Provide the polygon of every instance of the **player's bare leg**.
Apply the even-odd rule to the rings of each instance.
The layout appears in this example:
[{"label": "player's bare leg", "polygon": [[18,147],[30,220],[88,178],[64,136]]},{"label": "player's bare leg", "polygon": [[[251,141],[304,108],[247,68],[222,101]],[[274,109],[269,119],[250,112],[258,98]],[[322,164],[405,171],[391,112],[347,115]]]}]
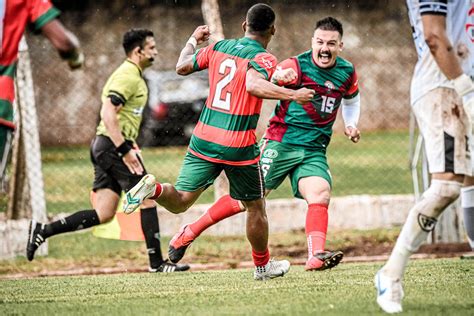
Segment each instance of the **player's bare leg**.
[{"label": "player's bare leg", "polygon": [[253,201],[242,201],[247,210],[247,216],[246,227],[247,237],[252,247],[252,255],[254,263],[256,267],[254,274],[254,280],[266,280],[282,276],[288,272],[290,267],[289,261],[285,260],[278,261],[274,260],[270,260],[270,254],[268,248],[268,222],[265,207],[265,199],[260,199]]}]

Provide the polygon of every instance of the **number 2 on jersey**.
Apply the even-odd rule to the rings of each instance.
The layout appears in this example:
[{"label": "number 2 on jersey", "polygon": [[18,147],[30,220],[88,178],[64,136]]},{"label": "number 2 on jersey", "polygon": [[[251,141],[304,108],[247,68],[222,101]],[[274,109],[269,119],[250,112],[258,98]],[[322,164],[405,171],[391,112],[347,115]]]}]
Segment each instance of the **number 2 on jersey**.
[{"label": "number 2 on jersey", "polygon": [[212,104],[212,107],[229,111],[231,102],[231,92],[226,92],[223,100],[221,97],[222,90],[231,82],[235,75],[237,67],[235,60],[231,59],[226,59],[219,65],[219,74],[224,75],[226,72],[227,68],[231,68],[230,69],[229,73],[223,77],[216,85],[216,88]]}]

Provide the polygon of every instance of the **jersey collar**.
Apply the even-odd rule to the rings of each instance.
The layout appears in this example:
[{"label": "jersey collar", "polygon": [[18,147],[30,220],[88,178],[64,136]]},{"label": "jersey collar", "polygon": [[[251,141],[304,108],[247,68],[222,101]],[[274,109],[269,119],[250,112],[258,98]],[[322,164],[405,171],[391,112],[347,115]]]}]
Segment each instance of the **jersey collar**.
[{"label": "jersey collar", "polygon": [[248,37],[242,37],[240,40],[240,42],[249,43],[254,43],[263,48],[264,48],[263,46],[259,41],[252,39]]},{"label": "jersey collar", "polygon": [[138,65],[130,59],[128,58],[127,57],[126,61],[132,64],[138,69],[140,76],[142,76],[142,70],[139,65]]}]

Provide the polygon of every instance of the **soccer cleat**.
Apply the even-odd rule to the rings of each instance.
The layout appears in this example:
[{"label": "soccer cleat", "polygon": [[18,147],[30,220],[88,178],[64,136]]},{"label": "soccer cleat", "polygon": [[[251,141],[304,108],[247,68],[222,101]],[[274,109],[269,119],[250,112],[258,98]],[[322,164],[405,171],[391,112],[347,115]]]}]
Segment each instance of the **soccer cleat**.
[{"label": "soccer cleat", "polygon": [[343,257],[343,253],[340,251],[331,252],[333,251],[323,251],[317,253],[311,258],[306,262],[305,269],[307,271],[312,271],[317,270],[317,271],[329,269],[333,268],[339,264]]},{"label": "soccer cleat", "polygon": [[374,280],[375,286],[377,290],[377,302],[380,307],[387,313],[397,313],[402,312],[402,307],[401,302],[403,298],[404,294],[400,279],[392,279],[384,275],[380,269],[376,275]]},{"label": "soccer cleat", "polygon": [[125,198],[123,205],[123,209],[124,213],[129,214],[135,211],[142,203],[146,199],[150,197],[154,194],[156,181],[154,176],[150,174],[147,174],[130,190],[126,193]]},{"label": "soccer cleat", "polygon": [[46,239],[41,234],[41,232],[45,225],[40,223],[33,219],[33,220],[30,221],[26,251],[26,255],[28,260],[31,261],[35,258],[34,257],[35,252],[38,248]]},{"label": "soccer cleat", "polygon": [[176,272],[181,272],[186,271],[190,269],[190,266],[186,264],[183,265],[171,263],[166,260],[157,268],[155,268],[149,267],[148,271],[152,273],[159,272],[169,273]]},{"label": "soccer cleat", "polygon": [[185,224],[171,240],[169,245],[168,256],[171,262],[176,263],[180,261],[183,257],[189,245],[193,242],[194,238],[187,236],[185,232],[187,227]]},{"label": "soccer cleat", "polygon": [[289,271],[290,267],[290,262],[287,260],[281,260],[279,261],[271,259],[265,266],[256,266],[254,273],[254,280],[265,280],[272,279],[277,277],[281,277]]}]

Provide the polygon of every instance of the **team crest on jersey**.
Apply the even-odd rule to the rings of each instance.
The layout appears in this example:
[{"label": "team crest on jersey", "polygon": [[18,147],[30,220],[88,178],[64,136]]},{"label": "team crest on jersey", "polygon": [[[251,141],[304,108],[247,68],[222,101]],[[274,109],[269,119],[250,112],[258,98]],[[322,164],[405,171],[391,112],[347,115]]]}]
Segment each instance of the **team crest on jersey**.
[{"label": "team crest on jersey", "polygon": [[329,89],[335,89],[335,85],[330,81],[329,80],[325,82],[324,85],[326,87]]},{"label": "team crest on jersey", "polygon": [[263,157],[273,159],[277,157],[278,156],[278,152],[276,150],[270,149],[266,149],[263,153]]},{"label": "team crest on jersey", "polygon": [[273,64],[271,60],[265,59],[266,58],[262,56],[261,58],[262,62],[265,66],[267,68],[272,68],[273,66]]},{"label": "team crest on jersey", "polygon": [[430,217],[420,213],[419,215],[418,213],[418,224],[420,225],[421,229],[425,231],[425,232],[429,232],[433,230],[434,229],[437,222],[436,218]]}]

